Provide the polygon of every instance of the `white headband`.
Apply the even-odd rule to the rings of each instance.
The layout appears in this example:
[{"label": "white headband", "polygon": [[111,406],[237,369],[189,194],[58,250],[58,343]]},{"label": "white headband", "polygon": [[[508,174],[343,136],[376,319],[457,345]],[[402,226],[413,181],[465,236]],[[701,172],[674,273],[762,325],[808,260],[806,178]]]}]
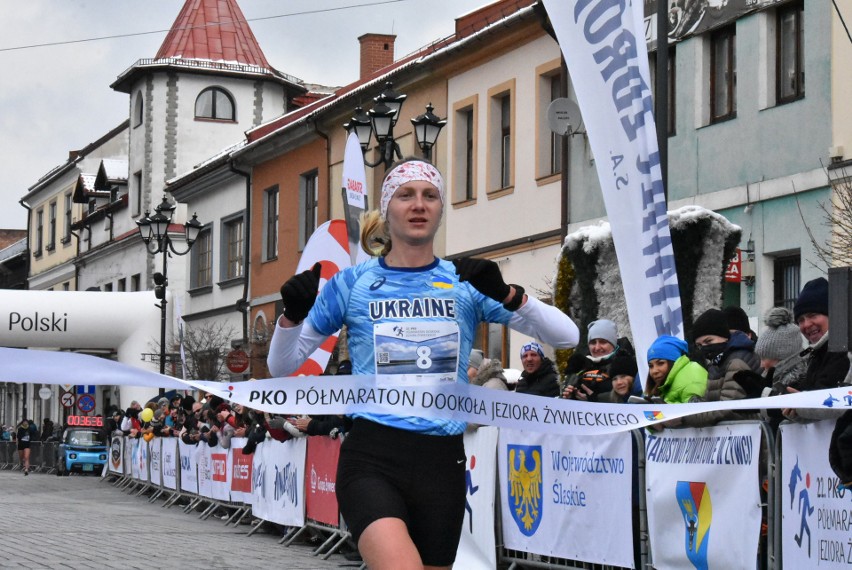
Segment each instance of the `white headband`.
[{"label": "white headband", "polygon": [[382,186],[380,209],[382,217],[386,218],[388,205],[395,192],[401,185],[413,181],[425,181],[431,183],[438,189],[442,204],[445,202],[445,194],[444,181],[438,169],[429,163],[417,160],[412,160],[398,165],[387,174]]}]

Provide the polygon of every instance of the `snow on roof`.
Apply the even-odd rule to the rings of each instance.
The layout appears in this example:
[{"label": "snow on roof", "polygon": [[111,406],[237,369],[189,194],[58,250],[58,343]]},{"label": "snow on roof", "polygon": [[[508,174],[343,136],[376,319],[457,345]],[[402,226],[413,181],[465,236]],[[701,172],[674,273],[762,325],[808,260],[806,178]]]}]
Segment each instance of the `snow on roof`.
[{"label": "snow on roof", "polygon": [[129,163],[127,159],[123,158],[124,159],[102,159],[101,166],[107,178],[107,180],[115,182],[128,181],[128,167]]}]

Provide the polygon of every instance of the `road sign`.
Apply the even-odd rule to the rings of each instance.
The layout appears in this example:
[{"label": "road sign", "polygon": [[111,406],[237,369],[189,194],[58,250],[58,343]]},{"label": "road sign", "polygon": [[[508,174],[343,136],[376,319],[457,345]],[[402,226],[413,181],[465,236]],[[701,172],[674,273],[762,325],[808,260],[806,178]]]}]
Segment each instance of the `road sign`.
[{"label": "road sign", "polygon": [[91,412],[95,406],[95,398],[88,394],[83,394],[78,398],[77,403],[77,408],[81,411],[85,413]]},{"label": "road sign", "polygon": [[42,400],[46,400],[50,398],[52,394],[52,390],[47,387],[43,387],[39,390],[38,394],[39,396]]},{"label": "road sign", "polygon": [[75,402],[75,396],[71,393],[67,392],[63,393],[60,399],[61,404],[66,408],[70,408],[74,406]]},{"label": "road sign", "polygon": [[226,367],[233,373],[241,373],[248,369],[249,365],[249,358],[246,352],[240,349],[230,351],[226,358]]}]

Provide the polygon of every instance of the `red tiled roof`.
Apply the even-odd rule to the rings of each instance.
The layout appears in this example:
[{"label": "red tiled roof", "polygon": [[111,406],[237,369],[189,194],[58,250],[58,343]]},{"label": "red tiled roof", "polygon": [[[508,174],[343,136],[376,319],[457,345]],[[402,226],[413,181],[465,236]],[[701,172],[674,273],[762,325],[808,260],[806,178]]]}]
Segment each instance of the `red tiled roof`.
[{"label": "red tiled roof", "polygon": [[235,62],[271,69],[236,0],[187,0],[176,19],[157,54],[155,59],[172,58],[180,58]]}]

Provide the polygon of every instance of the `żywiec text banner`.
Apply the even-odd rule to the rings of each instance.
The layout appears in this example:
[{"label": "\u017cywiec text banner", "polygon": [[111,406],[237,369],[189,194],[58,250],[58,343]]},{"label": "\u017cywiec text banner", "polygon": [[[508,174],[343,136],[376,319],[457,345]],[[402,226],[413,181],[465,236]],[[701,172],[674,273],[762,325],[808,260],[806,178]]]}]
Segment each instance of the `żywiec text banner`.
[{"label": "\u017cywiec text banner", "polygon": [[683,337],[681,304],[667,214],[655,125],[647,54],[642,27],[643,7],[641,2],[606,0],[543,0],[569,71],[593,153],[622,278],[633,339],[639,354],[644,354],[654,339],[663,334]]},{"label": "\u017cywiec text banner", "polygon": [[613,433],[644,427],[700,412],[722,409],[789,408],[852,408],[852,395],[848,386],[767,398],[685,404],[611,404],[547,398],[456,383],[443,383],[435,385],[414,384],[394,375],[359,376],[304,376],[229,383],[205,381],[184,381],[97,357],[73,353],[0,348],[0,382],[142,386],[154,388],[198,389],[255,409],[284,415],[317,414],[347,414],[357,411],[447,419],[548,433],[590,435]]}]

